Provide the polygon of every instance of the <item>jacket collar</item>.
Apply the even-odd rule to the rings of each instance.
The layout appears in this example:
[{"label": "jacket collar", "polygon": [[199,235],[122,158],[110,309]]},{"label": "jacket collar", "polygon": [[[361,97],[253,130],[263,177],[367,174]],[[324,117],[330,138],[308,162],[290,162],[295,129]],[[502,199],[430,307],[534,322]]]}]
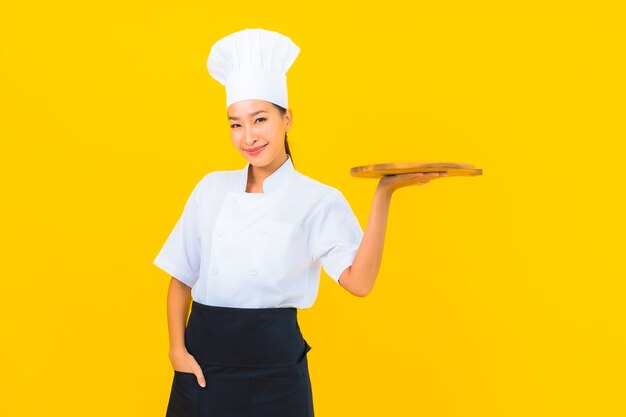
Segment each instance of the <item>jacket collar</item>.
[{"label": "jacket collar", "polygon": [[[262,185],[263,193],[246,193],[247,194],[268,194],[278,189],[287,183],[293,175],[295,171],[291,158],[287,153],[288,158],[284,163],[264,180]],[[248,171],[251,165],[249,161],[245,167],[239,170],[238,192],[245,193],[247,183]]]}]

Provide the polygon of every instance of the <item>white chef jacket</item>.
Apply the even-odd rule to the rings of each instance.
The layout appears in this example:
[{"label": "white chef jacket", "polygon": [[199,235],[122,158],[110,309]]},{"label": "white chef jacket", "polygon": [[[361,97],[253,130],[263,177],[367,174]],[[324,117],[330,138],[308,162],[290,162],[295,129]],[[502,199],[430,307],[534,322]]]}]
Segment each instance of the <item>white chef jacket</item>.
[{"label": "white chef jacket", "polygon": [[283,307],[307,308],[313,305],[318,293],[321,266],[336,283],[343,271],[352,264],[364,233],[348,202],[340,191],[296,171],[289,157],[284,164],[263,181],[263,193],[249,193],[245,191],[250,163],[238,170],[214,171],[205,174],[195,186],[180,217],[153,262],[170,275],[192,288],[192,298],[201,304],[246,308]]}]

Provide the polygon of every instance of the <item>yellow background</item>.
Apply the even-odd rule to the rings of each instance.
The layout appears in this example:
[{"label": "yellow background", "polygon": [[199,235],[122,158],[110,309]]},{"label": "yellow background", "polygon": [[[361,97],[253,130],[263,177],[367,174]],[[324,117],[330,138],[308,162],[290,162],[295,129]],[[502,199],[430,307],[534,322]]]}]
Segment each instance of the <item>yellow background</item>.
[{"label": "yellow background", "polygon": [[342,190],[365,229],[376,181],[350,177],[352,166],[395,161],[454,161],[472,163],[485,170],[482,177],[440,179],[425,186],[402,188],[393,195],[382,266],[374,291],[363,299],[348,294],[322,272],[320,293],[313,308],[298,313],[304,336],[313,348],[309,360],[317,416],[624,416],[626,407],[623,161],[624,139],[624,14],[609,2],[384,2],[380,5],[332,2],[16,2],[0,5],[0,116],[2,193],[1,389],[0,416],[164,416],[173,372],[169,363],[165,303],[169,276],[152,264],[196,182],[210,170],[243,168],[245,161],[230,144],[223,86],[210,77],[204,65],[211,45],[224,35],[250,26],[286,33],[302,50],[287,76],[294,124],[289,136],[296,170]]}]

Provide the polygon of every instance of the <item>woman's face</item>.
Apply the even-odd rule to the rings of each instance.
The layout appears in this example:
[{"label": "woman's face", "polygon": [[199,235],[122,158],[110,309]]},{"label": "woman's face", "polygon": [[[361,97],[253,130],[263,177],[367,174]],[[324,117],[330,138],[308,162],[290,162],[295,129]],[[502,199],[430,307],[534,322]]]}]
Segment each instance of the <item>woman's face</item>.
[{"label": "woman's face", "polygon": [[[289,108],[283,117],[280,112],[273,104],[267,101],[258,99],[250,99],[232,103],[228,108],[228,117],[232,142],[236,149],[254,166],[265,166],[277,160],[284,162],[286,153],[284,142],[284,136],[291,126],[291,112]],[[259,152],[253,153],[249,152],[260,147],[264,148]]]}]

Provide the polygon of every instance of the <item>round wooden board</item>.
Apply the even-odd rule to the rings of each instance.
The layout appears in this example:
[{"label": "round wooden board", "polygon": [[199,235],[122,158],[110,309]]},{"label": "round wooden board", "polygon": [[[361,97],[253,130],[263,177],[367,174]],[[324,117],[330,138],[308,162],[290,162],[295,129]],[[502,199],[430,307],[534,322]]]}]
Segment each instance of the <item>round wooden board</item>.
[{"label": "round wooden board", "polygon": [[381,178],[382,176],[399,174],[420,172],[424,173],[435,172],[447,172],[448,176],[473,176],[482,175],[482,169],[476,169],[473,165],[469,164],[446,162],[398,162],[394,163],[387,163],[359,166],[351,168],[350,173],[352,176],[362,178]]}]

